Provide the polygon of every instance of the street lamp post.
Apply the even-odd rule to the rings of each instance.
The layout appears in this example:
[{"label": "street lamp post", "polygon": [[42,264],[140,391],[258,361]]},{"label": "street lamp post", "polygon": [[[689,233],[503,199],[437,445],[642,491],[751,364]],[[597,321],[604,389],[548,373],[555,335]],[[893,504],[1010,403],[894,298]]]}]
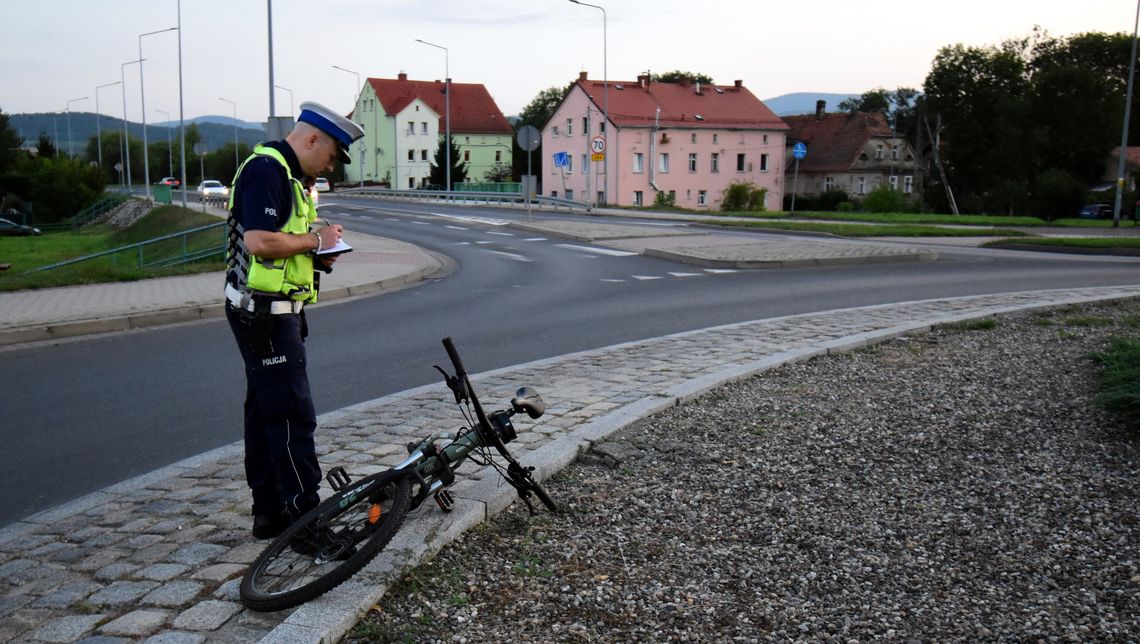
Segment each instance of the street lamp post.
[{"label": "street lamp post", "polygon": [[294,105],[293,100],[293,93],[291,89],[279,85],[275,85],[274,88],[282,90],[288,92],[290,99],[290,116],[295,116],[293,109]]},{"label": "street lamp post", "polygon": [[74,157],[70,123],[70,103],[86,100],[89,97],[85,96],[79,98],[71,99],[66,102],[66,114],[69,149],[69,157]]},{"label": "street lamp post", "polygon": [[[1127,152],[1127,143],[1133,88],[1133,79],[1135,71],[1135,65],[1137,54],[1137,30],[1140,25],[1140,0],[1137,1],[1137,10],[1131,48],[1131,53],[1128,77],[1122,136],[1118,166],[1118,176],[1113,218],[1113,228],[1119,227],[1122,199],[1124,189]],[[1134,211],[1134,217],[1138,216]]]},{"label": "street lamp post", "polygon": [[451,175],[452,165],[450,155],[451,142],[450,129],[450,86],[449,63],[449,52],[447,48],[442,46],[419,39],[416,39],[416,41],[429,46],[441,49],[445,52],[445,158],[446,169],[445,176],[445,189],[448,191],[452,190]]},{"label": "street lamp post", "polygon": [[[597,9],[603,13],[603,119],[602,130],[605,138],[608,139],[608,59],[607,45],[608,41],[607,26],[607,15],[605,9],[600,6],[586,3],[579,0],[568,0],[572,3]],[[609,151],[607,148],[603,161],[603,172],[605,179],[602,183],[602,202],[608,202],[608,167]]]},{"label": "street lamp post", "polygon": [[121,81],[116,81],[108,84],[100,85],[95,88],[96,115],[97,133],[97,156],[101,173],[102,171],[102,155],[100,119],[99,100],[98,90],[103,88],[121,84]]},{"label": "street lamp post", "polygon": [[225,98],[219,97],[219,100],[229,103],[233,106],[234,119],[233,123],[234,129],[234,148],[235,168],[234,179],[236,179],[237,171],[239,163],[238,156],[237,120],[236,102]]},{"label": "street lamp post", "polygon": [[143,59],[140,56],[140,59],[126,62],[121,64],[121,78],[123,106],[123,138],[122,142],[125,164],[125,182],[129,196],[132,193],[132,181],[130,167],[129,138],[129,132],[127,126],[127,109],[125,87],[125,66],[132,64],[141,63]]},{"label": "street lamp post", "polygon": [[[353,74],[357,80],[354,89],[355,93],[352,101],[353,109],[353,113],[362,123],[362,119],[357,112],[355,106],[361,91],[360,78],[359,73],[333,64],[331,67],[340,71]],[[361,153],[362,159],[359,170],[360,174],[360,187],[364,188],[364,166],[363,168],[364,142],[362,138],[361,143]]]},{"label": "street lamp post", "polygon": [[170,114],[164,110],[156,109],[154,111],[164,115],[168,121],[166,129],[167,129],[168,149],[168,176],[174,176],[173,169],[172,147],[170,127],[169,123],[170,119]]},{"label": "street lamp post", "polygon": [[138,37],[138,43],[140,64],[139,68],[140,72],[140,97],[142,117],[143,148],[144,154],[144,178],[145,192],[147,199],[151,199],[151,194],[149,176],[149,161],[145,111],[145,96],[143,66],[140,62],[143,60],[142,49],[142,38],[146,36],[177,30],[178,26],[165,29],[140,34]]}]

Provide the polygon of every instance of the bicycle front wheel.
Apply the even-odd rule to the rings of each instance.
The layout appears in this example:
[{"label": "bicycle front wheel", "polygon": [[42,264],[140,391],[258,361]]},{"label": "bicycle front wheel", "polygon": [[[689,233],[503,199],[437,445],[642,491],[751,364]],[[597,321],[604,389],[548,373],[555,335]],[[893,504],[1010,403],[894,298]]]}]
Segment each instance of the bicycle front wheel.
[{"label": "bicycle front wheel", "polygon": [[391,539],[402,524],[410,506],[411,485],[406,474],[388,471],[370,476],[346,486],[295,522],[263,551],[249,568],[241,583],[240,593],[243,604],[254,611],[274,611],[292,607],[317,597],[345,581],[370,561]]}]

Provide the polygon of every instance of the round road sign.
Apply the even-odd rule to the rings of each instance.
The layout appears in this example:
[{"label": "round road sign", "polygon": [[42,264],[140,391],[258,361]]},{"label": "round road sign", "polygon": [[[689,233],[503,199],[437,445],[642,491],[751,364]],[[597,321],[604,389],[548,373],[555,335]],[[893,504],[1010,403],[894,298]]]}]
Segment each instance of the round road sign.
[{"label": "round road sign", "polygon": [[532,125],[525,125],[519,129],[517,136],[517,140],[520,147],[527,152],[534,151],[541,143],[541,139],[539,131]]},{"label": "round road sign", "polygon": [[604,137],[600,135],[598,135],[592,138],[591,145],[591,149],[593,153],[597,154],[604,153],[606,148],[606,141]]}]

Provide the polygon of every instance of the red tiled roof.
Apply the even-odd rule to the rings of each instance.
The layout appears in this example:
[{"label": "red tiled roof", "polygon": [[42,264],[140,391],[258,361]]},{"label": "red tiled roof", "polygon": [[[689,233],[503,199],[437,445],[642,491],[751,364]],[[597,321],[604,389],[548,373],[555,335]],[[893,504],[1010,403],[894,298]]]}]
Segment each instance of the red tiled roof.
[{"label": "red tiled roof", "polygon": [[848,170],[863,152],[865,144],[872,137],[891,137],[891,131],[884,114],[879,112],[869,113],[864,112],[852,113],[841,112],[782,117],[790,127],[786,140],[789,146],[801,141],[808,145],[808,156],[800,162],[800,172],[839,172]]},{"label": "red tiled roof", "polygon": [[[652,127],[656,121],[660,127],[717,128],[785,130],[787,125],[743,85],[699,85],[682,83],[644,82],[644,78],[639,81],[608,81],[608,117],[617,127]],[[575,82],[592,100],[600,112],[603,107],[606,83],[580,78]],[[657,107],[661,110],[657,121]]]},{"label": "red tiled roof", "polygon": [[[483,84],[459,83],[452,81],[451,86],[450,115],[452,132],[480,134],[513,134],[513,129]],[[442,131],[445,111],[444,81],[426,81],[408,80],[402,73],[398,79],[387,79],[371,78],[367,80],[383,106],[386,114],[395,115],[418,97],[429,105],[440,117],[440,127]]]}]

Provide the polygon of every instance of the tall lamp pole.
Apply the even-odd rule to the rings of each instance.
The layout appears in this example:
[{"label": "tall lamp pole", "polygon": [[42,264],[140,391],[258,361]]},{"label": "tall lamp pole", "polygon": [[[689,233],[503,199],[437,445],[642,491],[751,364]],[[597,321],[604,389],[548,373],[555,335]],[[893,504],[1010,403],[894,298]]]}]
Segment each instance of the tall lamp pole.
[{"label": "tall lamp pole", "polygon": [[69,149],[69,157],[74,157],[70,123],[70,107],[71,103],[85,100],[89,97],[85,96],[79,98],[71,99],[66,102],[66,115]]},{"label": "tall lamp pole", "polygon": [[[579,0],[568,0],[572,3],[601,10],[603,17],[603,120],[602,129],[604,137],[608,140],[608,58],[607,45],[608,41],[607,26],[607,15],[605,9],[600,6],[583,2]],[[602,202],[608,202],[608,166],[609,152],[607,148],[603,161],[603,172],[605,179],[602,183]]]},{"label": "tall lamp pole", "polygon": [[282,90],[288,92],[290,99],[290,116],[295,116],[293,110],[294,106],[293,99],[293,93],[291,89],[279,85],[275,85],[274,88]]},{"label": "tall lamp pole", "polygon": [[154,111],[164,115],[168,122],[166,127],[167,131],[168,147],[168,176],[174,176],[173,171],[172,145],[170,127],[169,120],[170,122],[170,114],[164,110],[156,109]]},{"label": "tall lamp pole", "polygon": [[[354,71],[333,64],[331,67],[340,71],[355,75],[356,81],[354,88],[354,96],[352,102],[354,115],[362,122],[364,120],[357,113],[355,106],[361,91],[360,78],[360,74]],[[361,145],[360,183],[360,188],[364,188],[364,165],[363,161],[364,151],[364,143],[362,138]]]},{"label": "tall lamp pole", "polygon": [[[1140,0],[1138,0],[1132,43],[1127,85],[1125,109],[1124,113],[1118,170],[1118,176],[1113,218],[1113,228],[1119,227],[1122,199],[1125,182],[1125,176],[1127,152],[1127,145],[1135,66],[1137,55],[1137,29],[1140,25]],[[1133,217],[1138,216],[1134,211]]]},{"label": "tall lamp pole", "polygon": [[452,164],[450,154],[451,143],[450,128],[450,86],[449,63],[449,52],[447,48],[442,46],[419,39],[416,39],[416,41],[429,46],[441,49],[445,52],[445,159],[446,168],[445,177],[445,190],[452,191],[451,174]]},{"label": "tall lamp pole", "polygon": [[126,62],[121,64],[121,78],[123,106],[123,139],[122,143],[125,163],[125,182],[129,196],[132,193],[132,180],[130,166],[129,137],[129,132],[127,126],[127,108],[125,88],[125,66],[132,64],[141,63],[143,59],[141,59]]},{"label": "tall lamp pole", "polygon": [[180,0],[176,3],[177,11],[179,85],[179,121],[180,143],[180,178],[182,197],[181,201],[183,207],[187,207],[187,179],[185,155],[185,136],[183,92],[182,51],[182,40]]},{"label": "tall lamp pole", "polygon": [[142,119],[143,147],[144,155],[144,181],[146,198],[149,200],[151,195],[149,176],[149,160],[145,110],[145,96],[143,66],[140,62],[143,60],[142,47],[142,38],[146,36],[177,30],[178,26],[165,29],[140,34],[138,37],[138,43],[140,64],[139,68],[140,74],[140,96]]},{"label": "tall lamp pole", "polygon": [[239,165],[238,156],[237,118],[236,102],[225,98],[219,97],[219,100],[229,103],[233,106],[233,120],[234,132],[234,150],[235,166],[234,179],[236,179],[238,166]]},{"label": "tall lamp pole", "polygon": [[117,81],[108,84],[100,85],[95,88],[96,117],[97,131],[97,156],[101,173],[102,171],[102,153],[100,120],[99,99],[98,91],[99,89],[116,85],[121,84],[121,81]]}]

